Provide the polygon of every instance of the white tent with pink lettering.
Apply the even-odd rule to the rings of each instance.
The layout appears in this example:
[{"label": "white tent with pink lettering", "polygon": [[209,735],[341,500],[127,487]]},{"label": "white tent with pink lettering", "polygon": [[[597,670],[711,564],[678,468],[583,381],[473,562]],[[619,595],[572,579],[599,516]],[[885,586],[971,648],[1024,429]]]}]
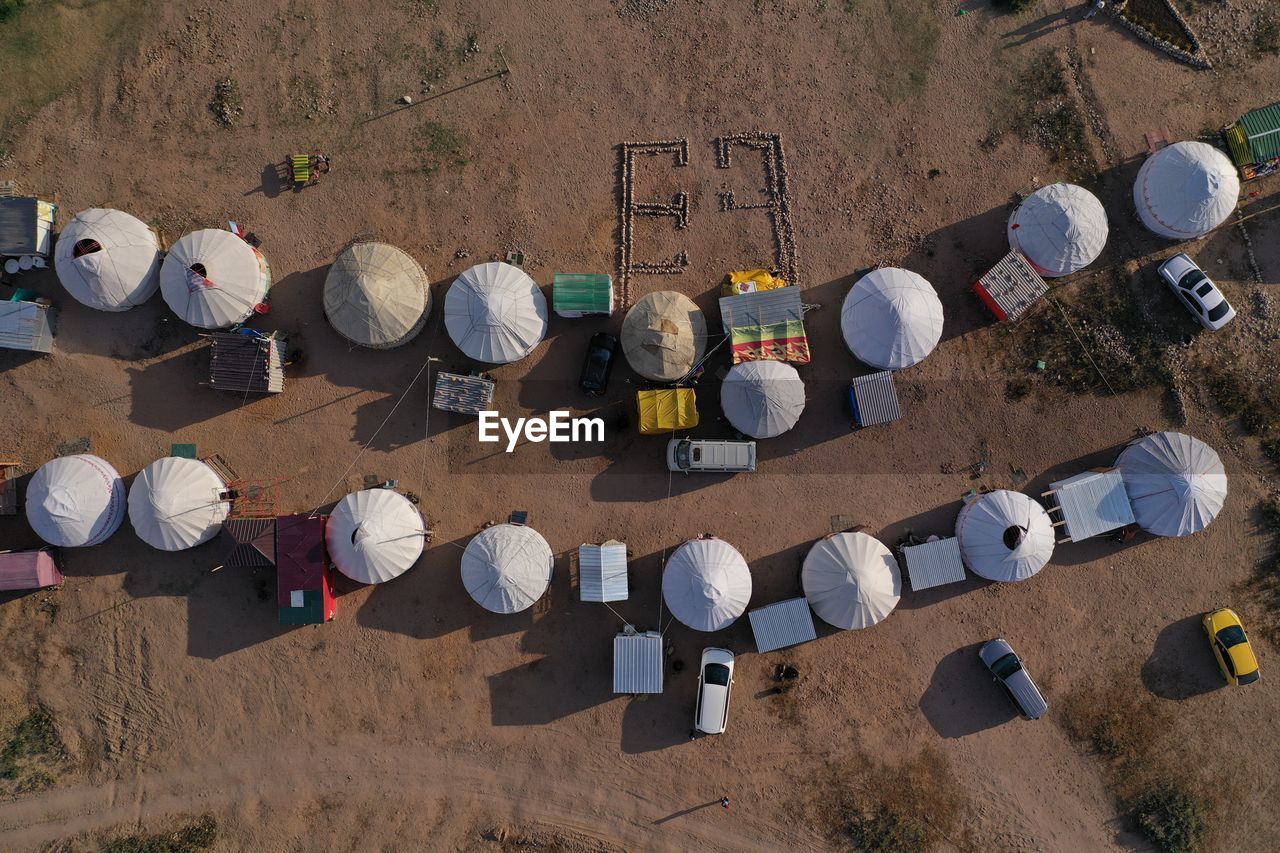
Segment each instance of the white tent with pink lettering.
[{"label": "white tent with pink lettering", "polygon": [[1137,211],[1144,225],[1158,235],[1176,240],[1186,240],[1201,237],[1221,225],[1237,207],[1241,184],[1236,169],[1229,158],[1220,150],[1203,142],[1184,141],[1161,149],[1147,159],[1140,168],[1133,191]]}]

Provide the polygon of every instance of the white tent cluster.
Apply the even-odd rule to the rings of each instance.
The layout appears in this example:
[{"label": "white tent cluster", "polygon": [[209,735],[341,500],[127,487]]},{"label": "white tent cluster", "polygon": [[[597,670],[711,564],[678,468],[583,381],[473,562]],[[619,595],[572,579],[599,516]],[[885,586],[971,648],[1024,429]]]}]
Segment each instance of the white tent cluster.
[{"label": "white tent cluster", "polygon": [[546,592],[552,576],[554,557],[548,542],[533,529],[523,525],[499,524],[483,530],[469,542],[462,556],[461,575],[466,590],[476,602],[489,611],[502,614],[512,614],[528,609]]},{"label": "white tent cluster", "polygon": [[854,284],[844,301],[841,313],[841,324],[845,342],[856,358],[868,365],[884,370],[900,370],[918,363],[931,353],[940,340],[943,326],[943,309],[935,290],[924,278],[913,272],[898,268],[879,268],[865,275]]},{"label": "white tent cluster", "polygon": [[247,320],[264,300],[271,286],[271,272],[265,258],[253,247],[232,232],[216,229],[206,229],[186,234],[172,248],[161,266],[160,286],[164,299],[174,313],[193,326],[206,329],[225,328]]},{"label": "white tent cluster", "polygon": [[421,514],[408,498],[391,490],[378,488],[347,494],[335,507],[326,523],[325,538],[330,558],[340,572],[359,583],[374,584],[385,582],[401,575],[415,564],[424,548],[427,531]]},{"label": "white tent cluster", "polygon": [[1052,555],[1055,541],[1052,524],[1043,506],[1024,494],[1006,490],[997,490],[977,496],[962,508],[955,529],[963,560],[970,570],[982,577],[997,581],[1017,581],[1031,577],[1047,564]]},{"label": "white tent cluster", "polygon": [[130,214],[112,209],[93,208],[81,212],[62,230],[55,248],[55,267],[59,280],[70,295],[84,305],[99,310],[117,312],[142,304],[154,294],[159,285],[158,277],[162,255],[158,237],[145,223]]},{"label": "white tent cluster", "polygon": [[381,243],[365,242],[354,244],[341,253],[328,272],[325,283],[323,302],[325,316],[336,331],[354,344],[377,349],[393,348],[409,342],[422,330],[428,317],[431,305],[429,281],[421,266],[408,254],[396,247]]},{"label": "white tent cluster", "polygon": [[1038,272],[1045,277],[1060,277],[1079,271],[1093,262],[1104,248],[1108,234],[1108,222],[1105,210],[1096,196],[1079,186],[1065,183],[1055,183],[1043,187],[1030,194],[1015,210],[1008,223],[1008,237],[1011,249],[1022,253]]},{"label": "white tent cluster", "polygon": [[107,540],[119,527],[125,515],[125,486],[115,468],[99,457],[87,453],[56,458],[42,465],[33,475],[28,485],[25,512],[33,531],[45,542],[59,547],[80,547],[97,545]]},{"label": "white tent cluster", "polygon": [[743,362],[731,368],[721,387],[721,404],[726,417],[736,430],[757,439],[775,437],[792,428],[798,420],[805,406],[805,392],[803,383],[794,367],[784,362],[769,360]]},{"label": "white tent cluster", "polygon": [[1162,148],[1147,159],[1139,170],[1133,192],[1137,211],[1144,225],[1158,235],[1175,240],[1185,240],[1201,237],[1222,224],[1237,207],[1240,189],[1239,177],[1230,159],[1213,146],[1197,141],[1184,141]]},{"label": "white tent cluster", "polygon": [[621,334],[621,347],[630,366],[641,376],[659,382],[677,382],[687,375],[704,353],[707,337],[705,317],[689,297],[674,291],[660,291],[647,294],[635,303],[624,318]]},{"label": "white tent cluster", "polygon": [[1205,443],[1191,436],[1175,432],[1162,432],[1143,437],[1129,444],[1117,458],[1116,467],[1120,470],[1135,518],[1141,528],[1155,535],[1177,537],[1193,534],[1205,528],[1217,515],[1224,504],[1228,488],[1226,472],[1217,453]]},{"label": "white tent cluster", "polygon": [[688,627],[702,631],[716,631],[728,626],[743,613],[751,597],[752,581],[746,561],[732,545],[718,538],[707,536],[685,542],[671,554],[664,568],[662,579],[662,594],[667,607],[673,616]]},{"label": "white tent cluster", "polygon": [[199,460],[167,456],[152,463],[139,473],[130,488],[128,496],[128,511],[130,522],[139,537],[153,547],[165,551],[184,550],[206,542],[218,533],[230,510],[230,503],[225,497],[225,484],[214,470]]},{"label": "white tent cluster", "polygon": [[463,353],[477,361],[499,364],[514,362],[530,354],[547,333],[549,316],[545,297],[534,281],[518,267],[502,262],[490,262],[471,267],[460,275],[449,288],[445,300],[445,324],[450,337]]},{"label": "white tent cluster", "polygon": [[858,629],[869,627],[883,620],[896,606],[900,598],[902,585],[899,566],[889,549],[876,538],[861,532],[846,532],[828,536],[813,545],[803,562],[801,578],[805,596],[814,612],[825,621],[840,629]]}]

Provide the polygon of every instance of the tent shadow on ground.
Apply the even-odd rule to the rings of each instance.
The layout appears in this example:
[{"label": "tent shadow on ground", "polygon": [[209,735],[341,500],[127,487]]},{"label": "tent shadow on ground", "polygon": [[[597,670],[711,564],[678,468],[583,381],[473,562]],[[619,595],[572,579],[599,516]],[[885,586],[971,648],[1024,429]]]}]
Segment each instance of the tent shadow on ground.
[{"label": "tent shadow on ground", "polygon": [[[125,367],[130,387],[130,422],[136,425],[174,433],[184,428],[229,413],[241,407],[251,409],[255,403],[264,399],[263,395],[247,395],[208,388],[210,355],[208,346],[197,346],[140,367]],[[182,405],[173,405],[176,400],[182,401]],[[176,434],[172,439],[181,440]]]},{"label": "tent shadow on ground", "polygon": [[1220,689],[1225,683],[1218,668],[1201,623],[1201,615],[1197,614],[1180,619],[1162,628],[1158,634],[1151,654],[1144,663],[1141,670],[1142,682],[1149,692],[1164,699],[1184,700]]},{"label": "tent shadow on ground", "polygon": [[266,199],[273,199],[278,197],[287,189],[292,189],[281,176],[282,162],[273,162],[264,165],[261,171],[260,184],[247,191],[242,195],[246,197],[261,193]]},{"label": "tent shadow on ground", "polygon": [[1006,50],[1024,46],[1045,36],[1053,34],[1079,20],[1084,13],[1080,7],[1074,5],[1059,12],[1049,14],[1004,33],[999,49]]},{"label": "tent shadow on ground", "polygon": [[1017,712],[1000,686],[994,683],[990,673],[977,657],[981,643],[974,643],[955,650],[942,658],[935,668],[932,678],[919,703],[920,710],[933,728],[943,738],[960,738],[1004,724],[1016,718]]},{"label": "tent shadow on ground", "polygon": [[295,626],[279,624],[275,568],[246,569],[225,567],[215,572],[205,572],[187,594],[188,606],[188,633],[187,654],[193,657],[213,660],[286,634],[292,631],[324,626]]},{"label": "tent shadow on ground", "polygon": [[901,555],[901,544],[910,533],[922,540],[931,535],[947,538],[955,536],[955,523],[962,504],[957,500],[886,526],[878,531],[867,531],[892,550],[898,562],[902,578],[902,594],[897,607],[908,610],[935,605],[955,597],[979,590],[989,586],[993,583],[966,570],[965,580],[919,590],[911,589],[909,574],[906,564]]}]

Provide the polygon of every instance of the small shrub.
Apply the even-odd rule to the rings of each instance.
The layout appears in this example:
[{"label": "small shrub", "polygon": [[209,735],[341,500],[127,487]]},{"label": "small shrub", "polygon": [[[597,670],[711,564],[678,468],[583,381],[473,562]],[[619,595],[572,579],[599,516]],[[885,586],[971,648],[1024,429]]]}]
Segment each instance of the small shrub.
[{"label": "small shrub", "polygon": [[870,814],[856,816],[850,821],[849,836],[857,848],[874,853],[894,853],[921,850],[927,848],[928,828],[922,816],[905,816],[892,810],[882,802]]},{"label": "small shrub", "polygon": [[101,846],[103,853],[193,853],[211,848],[217,839],[217,822],[212,816],[206,815],[193,822],[171,833],[147,834],[137,834],[104,841]]},{"label": "small shrub", "polygon": [[915,756],[894,765],[870,769],[844,805],[843,840],[862,850],[891,853],[928,849],[956,835],[969,808],[969,802],[944,755],[935,749],[926,749]]},{"label": "small shrub", "polygon": [[33,710],[17,724],[0,754],[0,778],[13,780],[20,777],[23,764],[28,760],[59,756],[63,750],[62,744],[56,733],[52,716],[42,707]]},{"label": "small shrub", "polygon": [[1269,11],[1261,14],[1254,27],[1254,47],[1259,54],[1280,54],[1280,17]]},{"label": "small shrub", "polygon": [[22,7],[26,5],[26,0],[0,0],[0,23],[7,21],[15,17]]},{"label": "small shrub", "polygon": [[467,140],[464,134],[456,129],[442,123],[433,120],[425,123],[419,132],[419,142],[413,150],[418,156],[421,171],[428,175],[433,175],[442,168],[458,168],[466,164],[467,160],[465,155]]},{"label": "small shrub", "polygon": [[231,127],[243,111],[243,102],[237,81],[233,78],[225,78],[215,85],[214,97],[209,104],[209,108],[218,124],[224,127]]},{"label": "small shrub", "polygon": [[1207,830],[1207,807],[1201,800],[1176,783],[1166,783],[1156,787],[1139,797],[1133,805],[1133,816],[1141,832],[1160,849],[1174,853],[1188,853],[1197,849]]}]

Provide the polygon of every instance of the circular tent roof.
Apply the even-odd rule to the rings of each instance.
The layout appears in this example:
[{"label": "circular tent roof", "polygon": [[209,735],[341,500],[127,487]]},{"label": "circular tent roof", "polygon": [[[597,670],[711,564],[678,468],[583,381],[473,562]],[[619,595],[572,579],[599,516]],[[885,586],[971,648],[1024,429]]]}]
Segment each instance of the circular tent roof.
[{"label": "circular tent roof", "polygon": [[547,334],[548,312],[545,298],[535,282],[520,268],[501,262],[490,262],[471,267],[460,275],[449,288],[445,302],[445,324],[451,339],[468,356],[478,361],[499,364],[514,362],[528,355]]},{"label": "circular tent roof", "polygon": [[956,523],[956,533],[964,563],[978,576],[997,581],[1014,581],[1026,579],[1037,573],[1051,558],[1055,541],[1051,522],[1043,506],[1022,493],[1005,490],[996,490],[979,496],[962,508]]},{"label": "circular tent roof", "polygon": [[475,601],[489,611],[502,614],[512,614],[528,609],[544,594],[551,580],[554,558],[548,542],[533,529],[522,525],[498,524],[481,531],[468,544],[462,556],[461,573],[464,586]]},{"label": "circular tent roof", "polygon": [[153,547],[165,551],[179,551],[204,543],[218,533],[230,509],[230,503],[220,497],[226,488],[222,480],[207,464],[197,460],[175,457],[166,457],[151,463],[138,474],[128,492],[128,510],[130,522],[139,537]]},{"label": "circular tent roof", "polygon": [[111,209],[92,208],[81,212],[62,230],[55,248],[55,266],[59,280],[71,296],[88,307],[106,311],[125,311],[148,300],[159,286],[158,276],[162,255],[156,234],[144,223],[128,213]]},{"label": "circular tent roof", "polygon": [[420,265],[406,252],[387,244],[367,242],[354,244],[341,253],[327,274],[324,291],[324,312],[331,325],[344,337],[357,345],[381,349],[392,348],[408,342],[418,334],[425,324],[431,305],[428,279]]},{"label": "circular tent roof", "polygon": [[225,328],[248,319],[266,296],[271,284],[271,272],[265,258],[249,244],[231,232],[217,229],[205,229],[185,235],[172,248],[161,266],[160,285],[164,300],[177,315],[193,326],[209,329]]},{"label": "circular tent roof", "polygon": [[643,377],[660,382],[675,382],[687,375],[705,352],[707,329],[704,315],[688,297],[673,291],[660,291],[646,294],[630,309],[624,318],[621,335],[622,349],[630,366]]},{"label": "circular tent roof", "polygon": [[349,493],[335,506],[327,522],[325,532],[326,545],[333,563],[344,575],[360,583],[375,584],[388,581],[402,574],[414,565],[422,553],[427,531],[421,514],[408,498],[391,490],[378,488]]},{"label": "circular tent roof", "polygon": [[1225,154],[1208,144],[1195,141],[1183,141],[1159,150],[1146,160],[1139,171],[1134,187],[1134,201],[1141,220],[1154,233],[1171,239],[1184,240],[1203,236],[1224,222],[1237,206],[1241,186],[1235,168]]},{"label": "circular tent roof", "polygon": [[124,483],[112,465],[97,456],[83,454],[56,458],[45,463],[32,476],[27,488],[25,512],[31,527],[42,540],[52,545],[63,547],[76,547],[97,545],[109,538],[119,527],[125,515],[126,496]]},{"label": "circular tent roof", "polygon": [[1224,504],[1228,489],[1227,476],[1217,453],[1208,445],[1192,436],[1175,432],[1162,432],[1146,436],[1131,443],[1122,451],[1116,461],[1137,522],[1142,529],[1159,536],[1185,536],[1202,530],[1214,519]]},{"label": "circular tent roof", "polygon": [[941,303],[929,282],[914,272],[897,268],[881,268],[872,271],[857,281],[844,300],[841,315],[841,325],[846,344],[859,361],[884,370],[897,370],[912,366],[923,360],[936,346],[940,339],[943,325],[943,311]]},{"label": "circular tent roof", "polygon": [[848,629],[866,628],[883,620],[896,606],[901,596],[901,576],[898,564],[888,548],[872,536],[859,532],[828,535],[812,547],[803,562],[801,577],[804,593],[810,605],[820,618],[837,628]]},{"label": "circular tent roof", "polygon": [[1028,196],[1015,210],[1008,223],[1008,237],[1011,248],[1022,253],[1037,271],[1047,277],[1060,277],[1079,271],[1094,261],[1104,248],[1108,234],[1108,220],[1102,204],[1093,194],[1081,187],[1065,183],[1055,183],[1043,187]]},{"label": "circular tent roof", "polygon": [[751,597],[752,581],[746,561],[732,545],[716,537],[705,537],[685,542],[672,553],[664,568],[662,580],[663,599],[674,617],[689,627],[701,631],[716,631],[728,626],[743,613]]},{"label": "circular tent roof", "polygon": [[735,429],[754,438],[761,439],[779,435],[794,427],[805,407],[805,392],[803,383],[794,367],[783,362],[767,360],[740,363],[731,368],[721,387],[721,404],[726,416]]}]

